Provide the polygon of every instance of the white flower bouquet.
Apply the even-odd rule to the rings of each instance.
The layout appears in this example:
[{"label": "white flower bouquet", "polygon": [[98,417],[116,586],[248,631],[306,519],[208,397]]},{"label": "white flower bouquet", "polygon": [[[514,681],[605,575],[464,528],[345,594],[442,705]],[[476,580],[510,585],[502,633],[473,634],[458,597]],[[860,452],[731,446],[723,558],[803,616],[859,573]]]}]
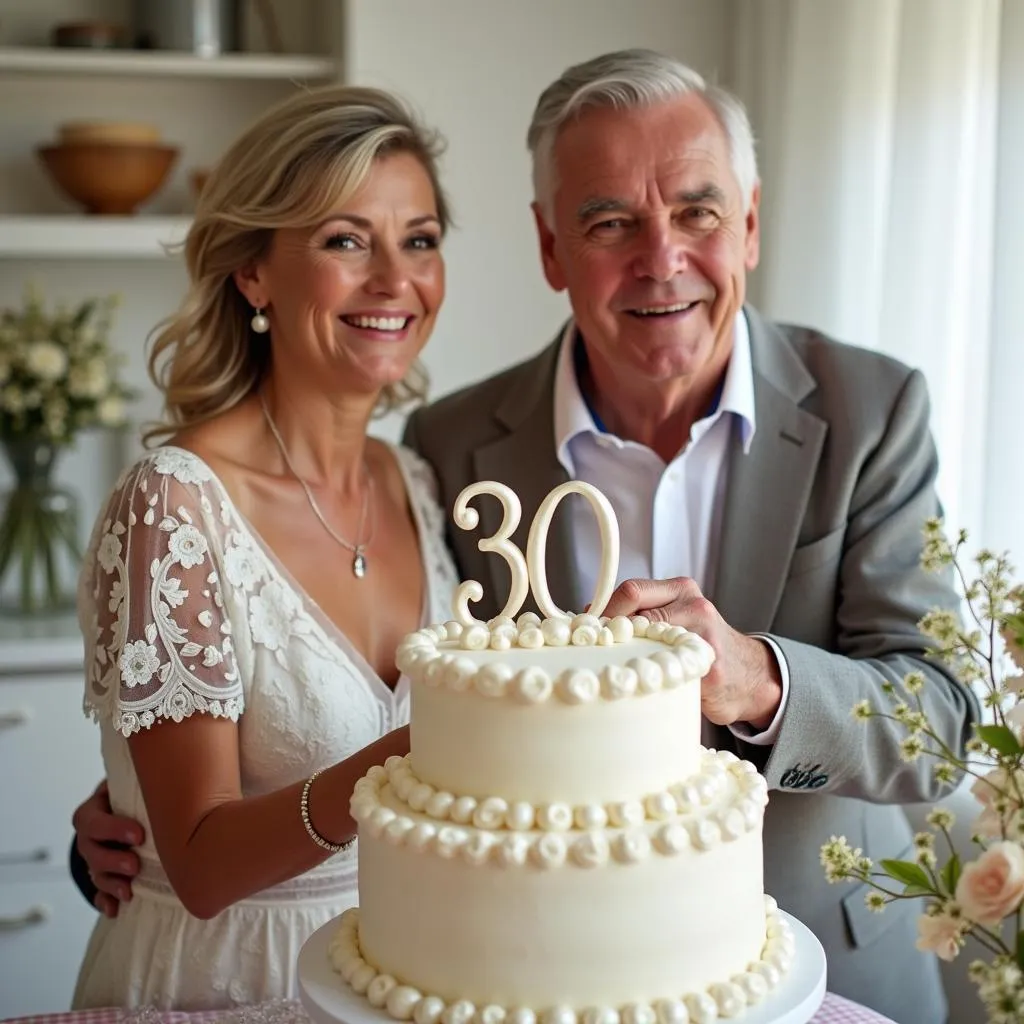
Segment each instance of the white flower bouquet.
[{"label": "white flower bouquet", "polygon": [[64,446],[72,441],[79,430],[97,426],[116,427],[125,421],[126,403],[133,395],[118,376],[122,358],[110,348],[109,333],[118,298],[89,299],[72,308],[60,306],[48,315],[39,294],[29,288],[21,309],[0,309],[0,440],[30,439]]},{"label": "white flower bouquet", "polygon": [[1024,702],[1024,589],[1011,581],[1012,571],[1007,558],[982,549],[975,557],[976,576],[967,578],[961,553],[967,538],[962,530],[954,546],[949,543],[937,519],[927,522],[922,564],[932,572],[952,565],[963,589],[967,619],[966,626],[950,611],[932,611],[921,620],[920,629],[937,643],[935,653],[970,687],[983,690],[988,723],[977,726],[963,758],[947,747],[930,726],[919,699],[925,680],[918,672],[906,675],[901,688],[889,684],[885,688],[891,706],[881,710],[864,701],[853,709],[854,717],[865,722],[877,717],[900,723],[908,732],[901,744],[903,759],[935,758],[935,778],[952,786],[964,772],[975,779],[970,791],[979,801],[979,813],[971,832],[978,856],[968,860],[955,850],[950,831],[954,823],[951,812],[938,806],[927,817],[932,830],[916,834],[914,861],[884,860],[876,866],[842,837],[834,837],[820,849],[827,880],[868,882],[867,906],[880,913],[895,900],[922,898],[926,905],[918,923],[917,948],[953,961],[971,935],[991,957],[972,961],[969,970],[991,1024],[1024,1024]]},{"label": "white flower bouquet", "polygon": [[[81,430],[98,427],[117,427],[125,421],[127,401],[133,396],[119,374],[121,358],[110,346],[109,334],[117,298],[90,299],[74,307],[60,306],[48,313],[39,295],[30,287],[20,309],[0,308],[0,442],[16,478],[0,510],[0,607],[26,614],[62,611],[71,606],[81,550],[76,497],[50,480],[58,452],[72,442]],[[16,591],[16,601],[8,602],[9,592]]]}]

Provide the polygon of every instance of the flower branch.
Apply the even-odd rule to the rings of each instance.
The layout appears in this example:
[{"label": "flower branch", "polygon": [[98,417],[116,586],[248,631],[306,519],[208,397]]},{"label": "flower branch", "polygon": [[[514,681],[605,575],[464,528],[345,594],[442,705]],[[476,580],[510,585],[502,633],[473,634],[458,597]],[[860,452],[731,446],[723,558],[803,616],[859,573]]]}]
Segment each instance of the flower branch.
[{"label": "flower branch", "polygon": [[[909,763],[925,755],[935,758],[935,779],[952,787],[964,774],[974,780],[970,790],[980,806],[970,839],[978,855],[966,860],[953,841],[954,815],[940,805],[926,816],[931,830],[914,835],[915,860],[882,860],[877,866],[840,836],[821,846],[821,860],[828,882],[854,882],[869,885],[866,904],[879,913],[898,900],[924,899],[924,912],[918,920],[917,947],[947,960],[955,959],[971,936],[993,959],[974,961],[969,969],[991,1024],[1024,1024],[1024,703],[1024,588],[1011,584],[1012,569],[1008,558],[983,549],[975,555],[973,572],[968,572],[963,554],[968,535],[962,530],[951,545],[939,520],[930,520],[925,526],[922,565],[931,572],[952,569],[962,591],[969,628],[949,609],[932,609],[920,620],[919,629],[932,643],[931,656],[948,666],[966,686],[984,688],[983,704],[991,714],[991,721],[977,725],[962,757],[930,726],[921,696],[926,681],[922,673],[910,672],[898,685],[887,681],[881,688],[893,706],[882,710],[863,700],[853,708],[853,717],[864,723],[877,718],[907,730],[899,744],[900,756]],[[935,841],[940,836],[946,859],[940,867]]]}]

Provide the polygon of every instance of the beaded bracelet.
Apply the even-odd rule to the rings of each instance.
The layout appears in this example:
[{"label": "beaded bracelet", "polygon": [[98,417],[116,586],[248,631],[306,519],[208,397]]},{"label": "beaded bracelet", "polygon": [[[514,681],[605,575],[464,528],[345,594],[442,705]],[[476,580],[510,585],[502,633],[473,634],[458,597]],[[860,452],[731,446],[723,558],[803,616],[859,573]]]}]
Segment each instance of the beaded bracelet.
[{"label": "beaded bracelet", "polygon": [[339,844],[333,843],[323,837],[314,827],[309,816],[309,794],[312,783],[321,773],[323,769],[318,769],[307,779],[303,787],[300,805],[301,816],[305,829],[313,841],[322,848],[332,853],[336,853],[345,849],[354,842],[354,837]]}]

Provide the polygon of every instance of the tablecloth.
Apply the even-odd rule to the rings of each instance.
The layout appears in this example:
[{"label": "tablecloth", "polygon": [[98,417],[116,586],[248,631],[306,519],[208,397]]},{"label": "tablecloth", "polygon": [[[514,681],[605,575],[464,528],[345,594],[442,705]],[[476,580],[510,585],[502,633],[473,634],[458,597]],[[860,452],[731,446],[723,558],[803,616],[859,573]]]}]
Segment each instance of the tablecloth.
[{"label": "tablecloth", "polygon": [[[298,1003],[282,1002],[243,1007],[230,1011],[179,1012],[175,1011],[160,1012],[150,1008],[134,1011],[106,1008],[11,1018],[21,1024],[309,1024],[309,1020]],[[832,993],[827,993],[822,1005],[810,1024],[895,1024],[888,1018]]]}]

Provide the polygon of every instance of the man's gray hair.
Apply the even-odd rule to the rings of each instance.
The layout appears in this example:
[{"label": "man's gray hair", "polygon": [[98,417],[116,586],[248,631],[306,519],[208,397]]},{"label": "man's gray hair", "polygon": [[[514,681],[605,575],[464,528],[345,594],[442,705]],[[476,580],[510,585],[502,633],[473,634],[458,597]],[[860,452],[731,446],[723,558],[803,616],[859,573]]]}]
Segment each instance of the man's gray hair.
[{"label": "man's gray hair", "polygon": [[728,140],[732,167],[743,198],[745,213],[749,206],[758,176],[753,132],[744,106],[736,97],[722,89],[708,84],[700,74],[678,60],[648,49],[626,49],[605,54],[569,68],[540,95],[528,132],[527,143],[533,159],[534,197],[550,224],[556,181],[553,151],[557,137],[563,125],[589,107],[637,108],[697,93],[704,100],[720,122]]}]

